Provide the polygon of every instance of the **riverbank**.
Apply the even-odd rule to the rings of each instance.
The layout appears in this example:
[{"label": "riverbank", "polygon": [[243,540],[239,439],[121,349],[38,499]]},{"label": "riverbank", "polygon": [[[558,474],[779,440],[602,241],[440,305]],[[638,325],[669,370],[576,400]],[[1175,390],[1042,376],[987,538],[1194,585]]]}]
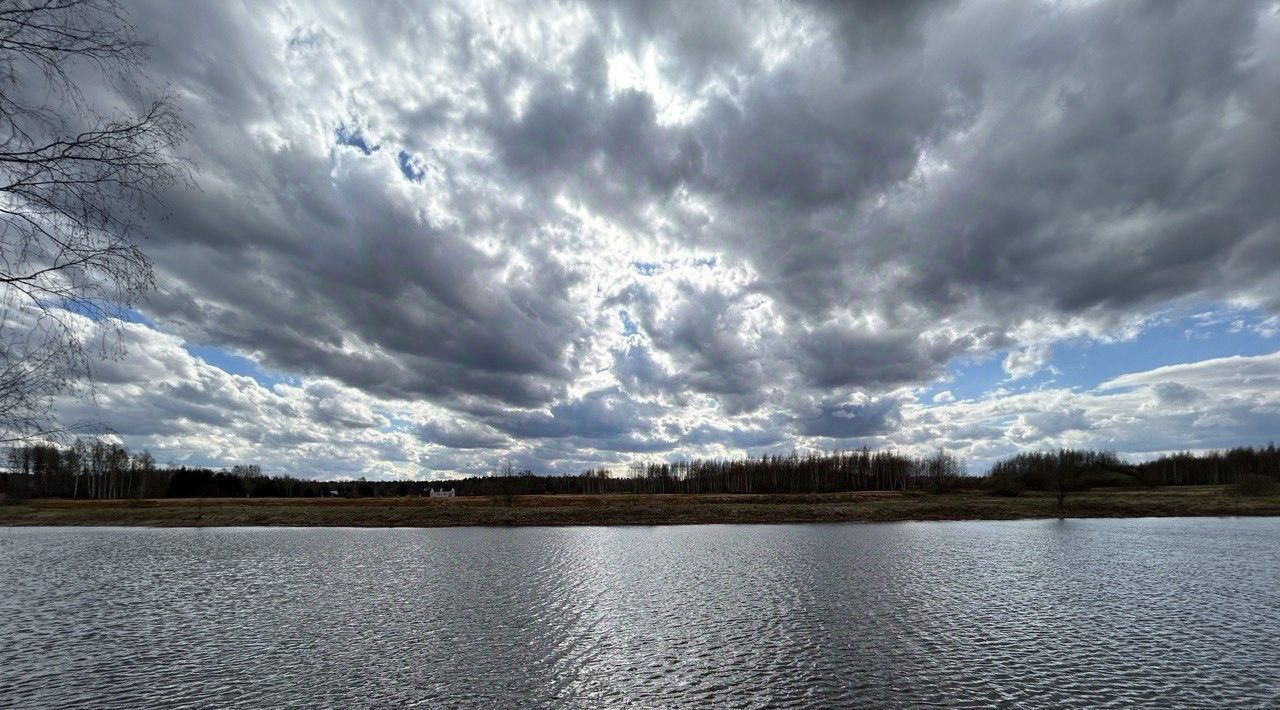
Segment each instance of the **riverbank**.
[{"label": "riverbank", "polygon": [[[538,525],[627,525],[745,523],[846,522],[1052,518],[1061,515],[1053,495],[1031,492],[1015,498],[998,497],[973,490],[939,495],[917,492],[878,492],[805,495],[608,495],[518,496],[510,501],[502,497],[309,499],[155,499],[128,501],[98,501],[41,499],[0,506],[0,525],[230,526],[285,526],[416,527]],[[1219,485],[1141,490],[1092,491],[1069,496],[1061,516],[1070,517],[1280,516],[1280,496],[1242,497]]]}]

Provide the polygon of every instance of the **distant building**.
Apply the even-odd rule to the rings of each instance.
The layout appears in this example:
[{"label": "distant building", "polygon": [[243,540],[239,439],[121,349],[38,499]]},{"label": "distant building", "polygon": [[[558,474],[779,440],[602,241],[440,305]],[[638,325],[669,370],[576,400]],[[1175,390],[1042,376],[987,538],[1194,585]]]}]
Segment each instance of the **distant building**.
[{"label": "distant building", "polygon": [[335,489],[331,489],[328,491],[328,495],[332,497],[335,497],[340,495],[339,491]]},{"label": "distant building", "polygon": [[432,498],[450,498],[455,497],[455,489],[452,488],[448,489],[440,489],[438,490],[434,488],[430,490],[429,495]]}]

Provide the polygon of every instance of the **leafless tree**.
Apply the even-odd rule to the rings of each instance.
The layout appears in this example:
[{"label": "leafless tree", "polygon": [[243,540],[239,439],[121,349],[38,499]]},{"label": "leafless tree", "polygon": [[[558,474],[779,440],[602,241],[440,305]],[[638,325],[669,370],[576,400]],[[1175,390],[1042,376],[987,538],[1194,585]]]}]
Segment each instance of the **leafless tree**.
[{"label": "leafless tree", "polygon": [[499,485],[504,502],[507,507],[513,507],[517,492],[519,481],[516,474],[514,462],[507,460],[502,465],[497,475],[499,479]]},{"label": "leafless tree", "polygon": [[262,476],[262,470],[260,465],[254,464],[237,464],[232,467],[231,474],[240,479],[243,483],[246,498],[252,497],[253,492]]},{"label": "leafless tree", "polygon": [[[52,411],[52,396],[87,388],[91,357],[120,355],[120,317],[155,286],[152,265],[137,243],[145,234],[145,216],[164,190],[191,177],[188,163],[173,152],[188,130],[168,92],[148,92],[140,87],[143,47],[115,0],[5,0],[0,5],[0,442],[53,434],[60,430]],[[125,110],[100,111],[102,87],[134,108]]]}]

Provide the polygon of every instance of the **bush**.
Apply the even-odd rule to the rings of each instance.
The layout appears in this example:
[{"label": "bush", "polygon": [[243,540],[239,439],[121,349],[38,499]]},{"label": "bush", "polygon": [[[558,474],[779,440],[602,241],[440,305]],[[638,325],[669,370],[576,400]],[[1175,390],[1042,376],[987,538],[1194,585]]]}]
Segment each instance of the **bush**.
[{"label": "bush", "polygon": [[1233,486],[1234,493],[1243,496],[1265,496],[1275,494],[1280,487],[1275,481],[1268,476],[1259,474],[1251,474],[1240,477]]},{"label": "bush", "polygon": [[1138,487],[1141,483],[1136,476],[1119,471],[1098,469],[1089,471],[1080,476],[1077,481],[1086,488],[1097,487],[1108,487],[1131,488]]},{"label": "bush", "polygon": [[987,479],[986,486],[990,494],[998,496],[1015,497],[1021,495],[1025,488],[1024,484],[1018,478],[1011,476],[994,476]]}]

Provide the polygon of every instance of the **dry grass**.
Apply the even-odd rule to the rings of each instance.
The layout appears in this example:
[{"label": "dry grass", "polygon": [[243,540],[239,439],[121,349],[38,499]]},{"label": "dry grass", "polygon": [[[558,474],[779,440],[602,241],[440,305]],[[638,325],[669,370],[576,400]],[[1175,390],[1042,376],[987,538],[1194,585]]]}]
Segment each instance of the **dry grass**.
[{"label": "dry grass", "polygon": [[[574,525],[754,523],[1047,518],[1060,516],[1052,495],[1028,494],[1011,499],[975,492],[940,494],[875,492],[810,495],[664,495],[518,496],[510,507],[502,497],[317,499],[156,499],[136,501],[82,501],[43,499],[0,507],[0,525],[279,526],[428,527],[474,525]],[[1225,486],[1089,492],[1070,496],[1062,515],[1069,517],[1118,517],[1280,515],[1280,495],[1245,497],[1233,495]]]}]

